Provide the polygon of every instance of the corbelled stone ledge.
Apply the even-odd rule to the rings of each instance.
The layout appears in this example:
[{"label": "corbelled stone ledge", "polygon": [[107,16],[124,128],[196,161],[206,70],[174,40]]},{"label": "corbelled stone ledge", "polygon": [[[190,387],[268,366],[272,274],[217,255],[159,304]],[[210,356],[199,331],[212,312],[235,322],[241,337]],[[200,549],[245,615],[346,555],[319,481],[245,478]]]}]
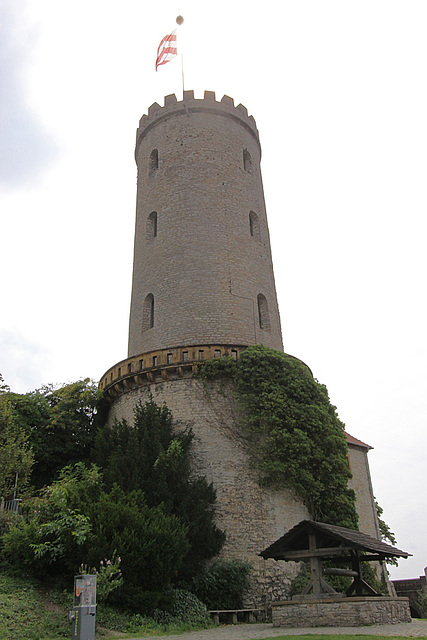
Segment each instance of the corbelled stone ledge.
[{"label": "corbelled stone ledge", "polygon": [[402,597],[372,596],[374,597],[324,598],[316,600],[307,600],[303,602],[287,601],[271,602],[273,627],[335,627],[339,626],[348,627],[378,624],[395,624],[405,622],[411,622],[411,618],[408,598]]},{"label": "corbelled stone ledge", "polygon": [[197,369],[198,364],[206,360],[230,356],[236,360],[239,359],[241,353],[246,349],[246,345],[192,345],[152,351],[137,355],[119,362],[109,369],[101,378],[100,385],[108,398],[113,399],[133,389],[150,384],[192,375]]},{"label": "corbelled stone ledge", "polygon": [[[155,350],[137,355],[119,362],[105,372],[100,381],[100,387],[105,392],[106,398],[112,400],[125,393],[139,387],[159,382],[180,378],[189,377],[196,372],[199,364],[204,361],[229,356],[238,361],[242,352],[246,349],[248,345],[231,345],[201,345],[183,346],[160,350]],[[290,357],[302,363],[312,375],[311,369],[296,357],[286,354]]]}]

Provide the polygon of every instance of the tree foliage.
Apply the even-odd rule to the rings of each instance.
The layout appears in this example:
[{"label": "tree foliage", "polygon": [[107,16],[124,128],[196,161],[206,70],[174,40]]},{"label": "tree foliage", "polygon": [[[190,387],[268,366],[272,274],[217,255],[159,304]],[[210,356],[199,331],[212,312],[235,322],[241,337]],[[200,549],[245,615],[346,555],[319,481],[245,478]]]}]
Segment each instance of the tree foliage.
[{"label": "tree foliage", "polygon": [[125,584],[118,590],[121,601],[126,602],[126,594],[131,596],[137,592],[154,592],[160,594],[170,588],[188,550],[187,530],[179,518],[167,512],[163,505],[148,507],[142,490],[134,490],[126,493],[115,484],[111,491],[102,493],[98,502],[92,508],[92,525],[93,529],[87,561],[96,563],[98,558],[112,558],[115,552],[121,557],[121,567]]},{"label": "tree foliage", "polygon": [[250,450],[259,470],[261,483],[274,487],[286,487],[295,493],[306,505],[313,519],[357,529],[357,517],[354,492],[347,487],[351,476],[347,459],[347,448],[344,426],[338,418],[335,407],[330,403],[326,387],[318,383],[303,363],[281,352],[258,345],[249,348],[243,353],[237,368],[237,389],[245,410],[245,422]]},{"label": "tree foliage", "polygon": [[204,561],[216,555],[222,546],[225,536],[214,524],[214,507],[216,496],[213,486],[207,482],[205,478],[192,478],[190,452],[193,436],[192,430],[180,429],[174,426],[171,412],[165,405],[160,407],[152,399],[144,404],[138,403],[135,409],[133,426],[124,420],[104,427],[99,431],[96,442],[96,460],[103,470],[106,487],[110,488],[116,483],[125,492],[141,490],[149,507],[155,507],[162,504],[167,513],[177,516],[186,527],[189,549],[179,574],[181,578],[186,579],[198,572]]},{"label": "tree foliage", "polygon": [[226,375],[234,380],[238,398],[242,404],[244,413],[243,427],[251,457],[259,473],[260,484],[277,488],[286,487],[302,500],[307,507],[313,519],[356,529],[358,518],[355,507],[355,494],[347,485],[351,476],[347,459],[347,448],[344,426],[337,416],[336,409],[330,402],[326,387],[315,380],[307,367],[297,359],[261,345],[256,345],[245,350],[238,362],[223,358],[200,365],[197,376],[205,385],[208,380],[220,380]]},{"label": "tree foliage", "polygon": [[70,467],[65,468],[57,481],[43,488],[36,497],[25,501],[23,518],[15,523],[3,537],[3,558],[13,565],[21,567],[40,576],[59,575],[70,576],[76,571],[80,563],[80,559],[84,553],[84,546],[92,529],[89,514],[84,512],[99,493],[100,474],[96,467],[88,469],[81,463],[74,468]]},{"label": "tree foliage", "polygon": [[26,432],[34,453],[35,461],[32,477],[32,484],[39,489],[45,484],[51,484],[64,466],[83,461],[89,461],[97,427],[97,407],[101,393],[97,385],[88,378],[73,383],[62,385],[56,389],[53,385],[44,386],[40,389],[25,394],[7,393],[17,417],[17,424]]},{"label": "tree foliage", "polygon": [[0,498],[9,499],[12,497],[15,491],[19,495],[27,484],[32,467],[34,458],[28,437],[24,430],[19,426],[16,414],[7,393],[5,389],[0,395]]},{"label": "tree foliage", "polygon": [[192,583],[192,590],[209,609],[221,609],[226,610],[243,608],[245,594],[250,586],[250,576],[252,569],[251,565],[244,561],[236,560],[217,560],[205,568],[201,574],[195,577]]},{"label": "tree foliage", "polygon": [[126,601],[126,594],[153,592],[157,603],[163,591],[169,589],[188,549],[187,530],[178,517],[168,513],[163,506],[149,507],[141,490],[126,493],[115,484],[109,492],[103,491],[100,470],[93,464],[89,469],[82,463],[62,469],[58,480],[41,490],[37,497],[26,500],[23,518],[15,522],[3,536],[2,559],[12,565],[40,577],[56,577],[69,582],[82,564],[97,565],[102,561],[120,556],[124,582],[118,589],[122,601]]}]

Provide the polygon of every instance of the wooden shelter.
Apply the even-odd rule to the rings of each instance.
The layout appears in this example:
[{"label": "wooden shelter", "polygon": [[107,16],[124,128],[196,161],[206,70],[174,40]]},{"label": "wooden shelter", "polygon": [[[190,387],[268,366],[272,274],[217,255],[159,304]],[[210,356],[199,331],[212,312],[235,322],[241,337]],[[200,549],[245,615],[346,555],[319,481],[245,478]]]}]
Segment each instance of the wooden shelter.
[{"label": "wooden shelter", "polygon": [[[302,521],[262,552],[258,554],[265,559],[270,558],[277,560],[310,562],[311,572],[311,578],[300,597],[310,599],[318,599],[324,597],[334,597],[372,595],[379,595],[363,579],[361,567],[361,561],[383,561],[390,558],[399,557],[407,558],[410,554],[385,543],[359,531],[323,523],[307,520]],[[324,578],[325,575],[350,576],[353,580],[345,594],[338,594]],[[340,567],[322,567],[322,561],[331,561]]]}]

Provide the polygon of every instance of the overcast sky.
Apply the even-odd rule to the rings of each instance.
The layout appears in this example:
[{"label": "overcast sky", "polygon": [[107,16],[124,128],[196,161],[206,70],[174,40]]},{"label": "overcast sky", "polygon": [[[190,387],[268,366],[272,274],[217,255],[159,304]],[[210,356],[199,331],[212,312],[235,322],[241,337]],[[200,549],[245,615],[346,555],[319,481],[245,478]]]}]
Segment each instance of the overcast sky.
[{"label": "overcast sky", "polygon": [[426,525],[427,385],[426,225],[427,115],[427,3],[423,0],[267,0],[251,10],[246,1],[203,3],[199,1],[151,3],[135,0],[1,0],[0,9],[1,116],[0,121],[0,251],[2,270],[0,329],[0,371],[14,392],[26,392],[47,383],[66,383],[86,376],[98,381],[106,369],[126,357],[134,233],[136,170],[133,155],[137,122],[153,102],[163,103],[163,95],[182,92],[180,64],[174,61],[155,73],[154,64],[158,43],[175,25],[175,16],[182,12],[185,86],[201,98],[205,89],[231,96],[256,118],[263,150],[262,169],[285,351],[302,359],[327,388],[349,433],[375,447],[369,454],[374,491],[400,547],[414,555],[391,570],[392,578],[418,577],[427,563]]}]

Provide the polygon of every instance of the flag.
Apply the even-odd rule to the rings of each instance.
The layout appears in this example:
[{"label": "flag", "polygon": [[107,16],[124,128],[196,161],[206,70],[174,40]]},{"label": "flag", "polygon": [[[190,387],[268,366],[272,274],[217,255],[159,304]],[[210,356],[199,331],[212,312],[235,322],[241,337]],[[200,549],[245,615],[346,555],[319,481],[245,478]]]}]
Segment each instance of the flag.
[{"label": "flag", "polygon": [[173,57],[177,55],[177,45],[176,29],[170,34],[165,36],[161,41],[158,48],[156,62],[155,66],[157,71],[159,66],[163,65],[170,61]]}]

